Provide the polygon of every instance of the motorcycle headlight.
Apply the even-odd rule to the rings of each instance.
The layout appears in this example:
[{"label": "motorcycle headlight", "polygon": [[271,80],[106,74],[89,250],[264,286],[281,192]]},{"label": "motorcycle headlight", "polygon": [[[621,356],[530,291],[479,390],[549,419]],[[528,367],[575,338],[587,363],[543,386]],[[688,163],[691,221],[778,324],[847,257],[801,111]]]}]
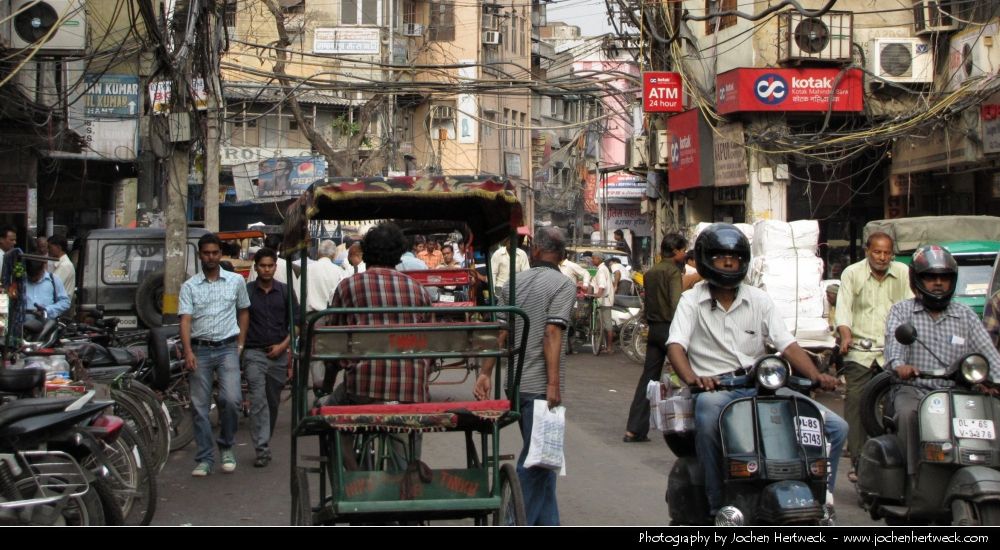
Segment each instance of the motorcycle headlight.
[{"label": "motorcycle headlight", "polygon": [[757,381],[759,385],[769,390],[775,390],[784,386],[788,376],[788,364],[782,359],[775,356],[770,356],[759,361],[755,368]]},{"label": "motorcycle headlight", "polygon": [[977,354],[971,354],[962,359],[960,366],[962,377],[971,384],[977,384],[981,383],[987,379],[989,372],[989,363],[983,355]]},{"label": "motorcycle headlight", "polygon": [[715,517],[715,526],[745,526],[745,518],[742,512],[737,508],[733,506],[723,506],[718,511]]}]

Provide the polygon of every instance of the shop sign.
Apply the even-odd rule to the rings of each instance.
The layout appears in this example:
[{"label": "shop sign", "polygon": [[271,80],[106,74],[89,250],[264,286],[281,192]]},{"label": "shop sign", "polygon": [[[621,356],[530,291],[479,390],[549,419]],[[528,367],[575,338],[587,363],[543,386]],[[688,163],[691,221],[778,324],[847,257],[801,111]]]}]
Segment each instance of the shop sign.
[{"label": "shop sign", "polygon": [[138,134],[138,118],[131,119],[86,119],[84,123],[83,136],[88,148],[108,160],[123,161],[133,161],[137,158]]},{"label": "shop sign", "polygon": [[313,53],[320,54],[380,54],[380,28],[354,27],[339,27],[337,28],[316,28],[314,34],[314,40]]},{"label": "shop sign", "polygon": [[636,175],[624,173],[615,173],[607,175],[605,180],[601,184],[598,198],[600,203],[608,204],[624,202],[638,202],[645,196],[646,188],[646,181],[641,177]]},{"label": "shop sign", "polygon": [[[478,135],[478,121],[470,115],[478,113],[477,96],[472,94],[459,94],[457,101],[458,112],[457,116],[459,128],[458,137],[459,144],[476,144]],[[464,82],[471,82],[476,80],[477,74],[477,68],[472,60],[462,60],[462,63],[469,64],[469,66],[464,66],[459,68],[459,77]]]},{"label": "shop sign", "polygon": [[314,157],[286,157],[264,160],[259,163],[258,186],[258,197],[265,199],[282,199],[300,196],[314,181],[327,177],[327,166],[325,157],[316,156]]},{"label": "shop sign", "polygon": [[836,112],[859,112],[863,110],[863,73],[857,69],[842,71],[836,68],[797,68],[793,69],[773,68],[740,68],[728,71],[717,76],[717,109],[720,114],[739,112],[825,112],[829,110]]},{"label": "shop sign", "polygon": [[221,166],[233,166],[250,162],[256,163],[262,160],[278,157],[312,157],[312,152],[308,149],[271,149],[255,147],[221,147]]},{"label": "shop sign", "polygon": [[137,116],[139,104],[139,80],[137,75],[103,75],[87,74],[84,78],[85,83],[84,104],[84,116],[91,118],[127,118]]},{"label": "shop sign", "polygon": [[607,225],[610,232],[619,229],[624,230],[629,229],[635,236],[651,236],[651,226],[649,216],[643,214],[639,202],[628,206],[620,205],[612,205],[607,207],[606,213]]},{"label": "shop sign", "polygon": [[697,108],[667,119],[668,147],[668,183],[670,192],[703,186],[703,181],[711,186],[714,160],[712,156],[702,154],[703,150],[712,147],[711,131],[704,122]]},{"label": "shop sign", "polygon": [[683,112],[682,83],[680,74],[672,72],[643,72],[643,111],[648,113],[661,112]]},{"label": "shop sign", "polygon": [[28,206],[28,186],[23,184],[0,184],[0,213],[7,214],[26,214]]},{"label": "shop sign", "polygon": [[169,115],[172,90],[172,82],[168,80],[150,82],[149,87],[150,104],[152,107],[153,114],[164,115]]},{"label": "shop sign", "polygon": [[941,127],[937,127],[926,136],[906,136],[896,139],[893,143],[891,174],[914,173],[942,169],[977,161],[977,154],[964,129],[956,121]]},{"label": "shop sign", "polygon": [[993,95],[980,106],[980,117],[981,137],[984,153],[996,153],[1000,152],[1000,95]]},{"label": "shop sign", "polygon": [[749,184],[747,160],[742,123],[738,122],[717,125],[713,143],[714,155],[715,186],[729,186],[744,185]]}]

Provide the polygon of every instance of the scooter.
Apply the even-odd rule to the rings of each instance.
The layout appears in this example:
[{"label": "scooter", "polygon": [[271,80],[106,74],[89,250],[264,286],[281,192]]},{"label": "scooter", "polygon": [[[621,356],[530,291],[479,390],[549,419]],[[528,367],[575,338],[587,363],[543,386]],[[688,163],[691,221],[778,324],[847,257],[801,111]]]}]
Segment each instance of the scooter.
[{"label": "scooter", "polygon": [[719,419],[723,461],[723,504],[714,518],[709,518],[709,509],[705,491],[704,470],[696,455],[693,431],[663,433],[667,444],[678,458],[669,475],[666,497],[672,524],[704,524],[707,518],[718,526],[767,525],[831,525],[826,506],[827,480],[830,469],[823,416],[818,408],[809,400],[793,395],[776,395],[776,391],[784,387],[805,393],[816,386],[808,379],[792,376],[787,362],[779,356],[767,355],[757,360],[749,372],[718,385],[719,389],[758,388],[757,396],[737,399],[724,408]]},{"label": "scooter", "polygon": [[[968,354],[949,368],[943,364],[938,370],[921,369],[920,379],[949,379],[957,382],[954,388],[929,392],[921,401],[917,417],[920,451],[915,480],[907,479],[906,454],[896,434],[899,428],[893,422],[891,411],[868,410],[871,415],[882,415],[887,434],[868,439],[859,458],[857,489],[862,507],[876,520],[884,519],[888,525],[947,521],[957,525],[1000,525],[1000,442],[996,437],[996,427],[1000,420],[1000,401],[988,395],[972,391],[972,385],[987,383],[989,365],[984,355]],[[906,323],[896,328],[895,339],[903,345],[922,344],[912,324]],[[885,372],[867,384],[879,384],[881,379],[890,375],[897,384],[898,378]]]}]

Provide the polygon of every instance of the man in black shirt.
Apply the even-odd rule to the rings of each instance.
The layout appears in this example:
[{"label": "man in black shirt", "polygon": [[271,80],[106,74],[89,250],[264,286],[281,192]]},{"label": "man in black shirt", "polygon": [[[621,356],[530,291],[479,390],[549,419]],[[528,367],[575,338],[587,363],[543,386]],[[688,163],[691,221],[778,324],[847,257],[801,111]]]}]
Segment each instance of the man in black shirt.
[{"label": "man in black shirt", "polygon": [[266,467],[271,459],[269,442],[276,423],[281,391],[287,381],[288,357],[290,338],[288,327],[288,290],[286,285],[273,279],[277,264],[277,252],[269,248],[260,248],[253,257],[257,280],[246,284],[250,302],[250,319],[243,356],[243,363],[250,393],[251,409],[250,413],[252,438],[256,453],[255,467]]}]

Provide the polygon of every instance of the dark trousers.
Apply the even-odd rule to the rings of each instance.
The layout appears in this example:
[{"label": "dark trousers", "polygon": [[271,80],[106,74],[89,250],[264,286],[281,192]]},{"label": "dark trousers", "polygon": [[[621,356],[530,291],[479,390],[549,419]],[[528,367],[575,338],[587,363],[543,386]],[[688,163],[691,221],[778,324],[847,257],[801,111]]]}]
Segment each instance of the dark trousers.
[{"label": "dark trousers", "polygon": [[856,465],[864,444],[867,439],[867,435],[862,424],[861,415],[869,412],[860,410],[860,397],[866,383],[873,378],[879,369],[854,362],[845,361],[843,371],[846,382],[846,399],[844,405],[844,417],[849,426],[848,445],[852,459],[852,464]]},{"label": "dark trousers", "polygon": [[649,381],[659,381],[664,363],[667,356],[667,348],[666,344],[669,334],[670,323],[650,322],[643,372],[636,388],[631,405],[627,422],[626,430],[637,436],[647,436],[650,425],[649,419],[650,413],[649,402],[646,397],[646,391]]}]

